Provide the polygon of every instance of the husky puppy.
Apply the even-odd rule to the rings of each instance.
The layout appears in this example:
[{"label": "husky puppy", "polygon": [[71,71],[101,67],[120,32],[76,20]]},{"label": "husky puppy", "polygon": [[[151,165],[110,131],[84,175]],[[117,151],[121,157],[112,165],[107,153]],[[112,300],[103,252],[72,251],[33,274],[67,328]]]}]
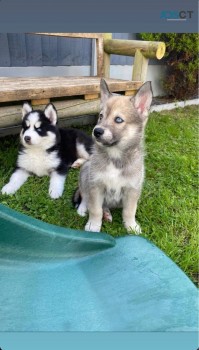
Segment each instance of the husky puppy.
[{"label": "husky puppy", "polygon": [[80,171],[79,188],[74,195],[73,201],[76,205],[78,214],[84,217],[89,211],[89,219],[84,230],[98,232],[101,228],[103,215],[106,220],[113,221],[109,209],[117,207],[123,207],[122,213],[124,226],[129,232],[134,231],[139,234],[141,231],[140,226],[136,223],[135,218],[138,200],[140,196],[144,177],[144,159],[143,146],[144,130],[147,120],[152,99],[152,91],[150,82],[146,82],[137,92],[135,96],[131,97],[113,94],[109,90],[105,80],[101,79],[101,110],[97,124],[93,130],[94,147],[93,152],[90,158],[83,166]]},{"label": "husky puppy", "polygon": [[50,197],[54,199],[59,198],[62,194],[64,189],[64,185],[67,173],[70,167],[78,167],[88,159],[90,154],[93,142],[91,137],[82,132],[82,131],[70,128],[62,129],[57,127],[57,113],[53,104],[51,103],[47,105],[44,111],[38,110],[32,110],[30,103],[24,103],[22,110],[22,129],[20,135],[20,147],[17,161],[16,168],[9,181],[2,189],[2,194],[14,194],[24,183],[30,175],[35,175],[39,176],[50,175],[50,180],[49,193]]}]

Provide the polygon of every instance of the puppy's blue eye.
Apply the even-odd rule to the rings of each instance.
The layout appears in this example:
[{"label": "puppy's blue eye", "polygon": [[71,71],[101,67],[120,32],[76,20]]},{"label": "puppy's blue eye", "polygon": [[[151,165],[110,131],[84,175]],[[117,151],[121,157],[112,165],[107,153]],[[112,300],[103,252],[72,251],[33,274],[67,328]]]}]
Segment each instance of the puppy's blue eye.
[{"label": "puppy's blue eye", "polygon": [[120,117],[115,117],[115,122],[117,123],[121,123],[125,121]]},{"label": "puppy's blue eye", "polygon": [[40,127],[38,128],[35,127],[35,129],[37,132],[41,132],[41,128]]}]

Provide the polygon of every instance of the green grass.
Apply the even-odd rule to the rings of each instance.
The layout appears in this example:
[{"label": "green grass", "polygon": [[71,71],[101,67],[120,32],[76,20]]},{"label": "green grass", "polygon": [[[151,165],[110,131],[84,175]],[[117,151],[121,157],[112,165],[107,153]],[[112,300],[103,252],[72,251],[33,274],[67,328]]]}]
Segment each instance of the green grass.
[{"label": "green grass", "polygon": [[[141,225],[144,236],[153,242],[178,264],[187,275],[195,282],[198,270],[197,250],[198,245],[197,226],[197,212],[198,198],[197,187],[198,183],[197,170],[198,166],[197,157],[198,125],[197,126],[198,107],[193,106],[171,111],[151,114],[146,130],[146,156],[145,160],[146,170],[145,182],[137,213],[137,220]],[[0,194],[1,203],[26,214],[53,224],[79,229],[83,229],[87,219],[78,216],[71,203],[71,198],[78,181],[79,170],[71,170],[65,185],[64,195],[61,199],[53,200],[48,197],[49,178],[31,177],[14,196],[4,196]],[[0,188],[7,182],[14,169],[17,154],[18,138],[13,136],[0,139]],[[113,210],[113,223],[104,223],[101,229],[115,237],[125,235],[125,230],[122,225],[121,210]],[[87,132],[91,133],[92,127],[86,127]]]}]

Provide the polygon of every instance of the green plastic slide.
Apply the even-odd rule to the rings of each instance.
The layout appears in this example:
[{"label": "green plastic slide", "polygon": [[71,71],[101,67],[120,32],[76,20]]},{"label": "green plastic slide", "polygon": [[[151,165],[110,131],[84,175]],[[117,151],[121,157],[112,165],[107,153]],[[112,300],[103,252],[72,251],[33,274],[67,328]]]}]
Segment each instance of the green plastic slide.
[{"label": "green plastic slide", "polygon": [[0,331],[193,331],[197,330],[197,289],[183,272],[160,250],[146,239],[136,236],[127,236],[116,240],[107,234],[79,231],[51,225],[19,213],[0,204]]}]

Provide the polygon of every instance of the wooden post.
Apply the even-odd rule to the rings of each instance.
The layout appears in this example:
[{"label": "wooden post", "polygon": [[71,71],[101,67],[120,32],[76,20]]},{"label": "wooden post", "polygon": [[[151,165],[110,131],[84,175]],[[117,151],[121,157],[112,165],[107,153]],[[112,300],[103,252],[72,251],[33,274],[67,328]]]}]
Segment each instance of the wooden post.
[{"label": "wooden post", "polygon": [[[104,64],[103,73],[103,77],[108,78],[110,77],[110,54],[104,51]],[[105,33],[104,35],[103,33],[104,42],[109,39],[112,39],[112,33]]]},{"label": "wooden post", "polygon": [[145,82],[147,74],[148,63],[149,59],[143,56],[143,54],[139,51],[141,50],[136,50],[135,56],[134,58],[134,62],[132,78],[133,81],[140,81]]},{"label": "wooden post", "polygon": [[96,39],[96,43],[97,59],[97,75],[98,77],[102,77],[103,75],[103,37],[100,37]]}]

